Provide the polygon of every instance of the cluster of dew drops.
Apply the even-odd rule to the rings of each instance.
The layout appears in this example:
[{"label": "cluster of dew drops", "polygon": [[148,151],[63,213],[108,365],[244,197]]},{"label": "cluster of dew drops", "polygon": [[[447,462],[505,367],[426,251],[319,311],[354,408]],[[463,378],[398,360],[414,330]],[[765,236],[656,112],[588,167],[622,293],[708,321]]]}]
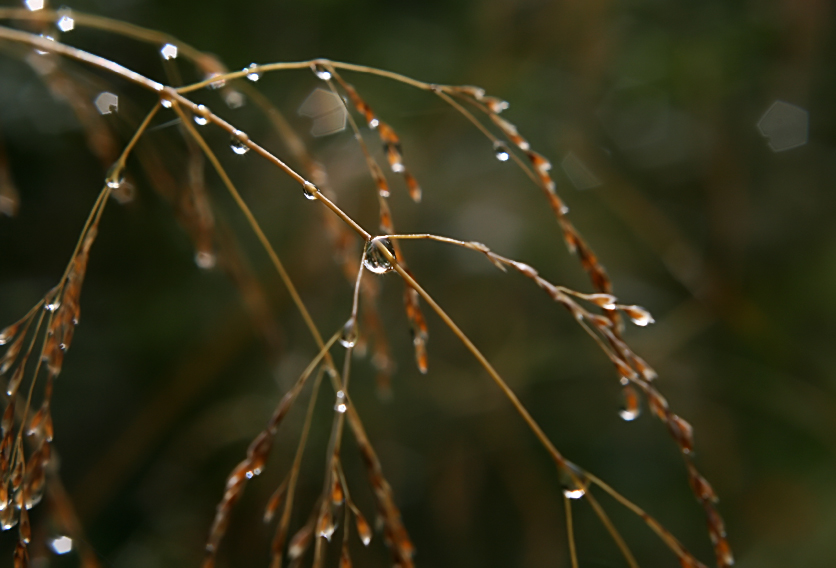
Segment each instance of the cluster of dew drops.
[{"label": "cluster of dew drops", "polygon": [[[375,274],[383,274],[394,270],[392,263],[379,247],[383,245],[393,258],[395,251],[391,241],[384,237],[375,237],[367,241],[365,246],[364,263],[365,268]],[[637,395],[626,380],[622,379],[624,406],[619,412],[620,417],[626,421],[636,420],[641,410]],[[353,348],[358,338],[358,333],[356,317],[352,316],[343,327],[339,341],[346,348]],[[248,134],[236,129],[230,136],[230,149],[237,155],[243,156],[250,151]],[[509,162],[512,153],[505,142],[497,139],[493,144],[494,155],[499,162]],[[210,122],[211,112],[204,104],[198,104],[192,117],[197,126],[205,126]],[[246,78],[252,82],[258,82],[262,76],[259,64],[252,63],[243,69]],[[317,200],[319,192],[318,188],[310,181],[303,181],[302,188],[304,197],[309,200]],[[324,82],[332,79],[332,73],[316,62],[311,68],[316,77]],[[175,59],[178,55],[178,48],[175,44],[167,43],[159,51],[165,60]],[[57,26],[63,31],[73,30],[74,22],[69,14],[61,14]],[[651,315],[647,314],[640,317],[631,318],[637,325],[644,326],[653,321]],[[497,113],[507,109],[510,105],[505,101],[500,101],[491,107]],[[109,176],[108,185],[113,188],[120,186],[123,178],[113,179]],[[575,491],[566,491],[569,498],[577,498],[583,495],[583,489]],[[172,104],[170,100],[163,98],[161,104],[166,108],[171,108]],[[216,88],[222,86],[224,81],[219,80],[209,86]]]}]

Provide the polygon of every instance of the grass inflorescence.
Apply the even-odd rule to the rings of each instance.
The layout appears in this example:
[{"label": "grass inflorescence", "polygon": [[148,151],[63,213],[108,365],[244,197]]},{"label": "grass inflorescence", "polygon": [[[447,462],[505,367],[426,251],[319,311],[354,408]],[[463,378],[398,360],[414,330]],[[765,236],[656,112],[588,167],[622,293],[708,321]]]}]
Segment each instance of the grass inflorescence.
[{"label": "grass inflorescence", "polygon": [[[58,480],[52,457],[52,393],[80,316],[80,296],[86,270],[109,199],[130,200],[137,169],[173,207],[178,220],[192,238],[197,265],[208,270],[219,263],[237,285],[257,324],[269,335],[263,292],[240,258],[206,190],[208,175],[219,179],[268,256],[309,331],[313,353],[308,365],[275,406],[275,410],[228,478],[208,530],[204,567],[214,566],[235,507],[246,487],[265,471],[279,429],[305,389],[312,391],[292,463],[265,504],[264,522],[276,524],[270,551],[270,566],[296,565],[310,553],[314,567],[323,564],[328,546],[339,546],[341,567],[351,566],[351,538],[367,546],[381,539],[397,567],[413,566],[415,549],[385,470],[348,391],[355,351],[371,350],[381,392],[387,392],[394,369],[379,299],[381,275],[396,274],[403,287],[403,305],[410,330],[416,366],[421,373],[431,372],[429,353],[430,328],[424,311],[435,314],[496,384],[555,464],[554,481],[563,485],[569,560],[578,566],[572,510],[576,501],[586,500],[630,567],[638,561],[596,495],[606,494],[651,528],[684,567],[704,566],[662,524],[599,477],[564,456],[494,366],[409,269],[402,243],[408,240],[454,246],[483,257],[502,271],[518,273],[566,310],[612,364],[625,400],[620,416],[630,421],[639,415],[642,398],[665,427],[685,460],[689,486],[704,512],[719,568],[734,563],[713,489],[696,467],[692,426],[674,412],[658,388],[656,371],[627,344],[622,334],[625,320],[642,327],[654,322],[649,312],[640,306],[619,302],[607,273],[594,251],[570,220],[568,208],[558,194],[550,163],[502,114],[509,104],[477,87],[426,83],[392,72],[325,59],[252,65],[230,73],[220,60],[166,34],[91,15],[62,10],[0,9],[0,18],[21,27],[0,26],[0,40],[13,45],[52,90],[70,102],[84,128],[90,147],[108,171],[62,277],[23,317],[0,332],[0,344],[6,345],[0,363],[6,394],[0,450],[0,518],[5,531],[18,526],[15,565],[26,566],[32,534],[28,512]],[[482,133],[500,161],[513,162],[540,189],[568,247],[588,275],[591,290],[583,292],[548,281],[530,264],[498,254],[483,243],[427,233],[397,233],[390,196],[404,187],[412,202],[422,202],[422,189],[400,136],[347,79],[350,74],[374,75],[410,86],[437,97]],[[352,306],[339,327],[323,333],[268,237],[205,133],[221,130],[235,155],[254,154],[297,183],[300,196],[320,206],[342,272],[353,287]],[[254,82],[269,74],[309,69],[338,100],[362,154],[378,206],[378,227],[364,227],[339,205],[335,181],[269,99],[258,91]],[[333,400],[330,433],[323,460],[322,493],[299,527],[292,522],[300,469],[322,383],[330,383]],[[106,58],[71,46],[69,31],[84,26],[138,41],[164,58],[166,78],[158,81]],[[100,115],[115,110],[88,95],[102,83],[101,76],[146,90],[153,102],[142,111],[127,142],[101,122]],[[250,99],[284,142],[288,153],[283,157],[192,96],[205,90],[216,90],[230,107]],[[343,438],[347,429],[354,437],[374,498],[375,511],[365,511],[351,498],[355,480],[343,468]],[[174,118],[185,149],[185,175],[173,173],[166,157],[142,138]],[[0,211],[13,214],[19,202],[0,151]],[[384,164],[379,163],[369,144],[382,145]],[[81,530],[77,522],[64,522],[74,539]],[[181,78],[197,72],[204,79],[185,85]],[[143,106],[130,107],[118,96],[126,116]],[[370,518],[377,518],[379,539],[374,539]],[[341,543],[332,542],[341,529]]]}]

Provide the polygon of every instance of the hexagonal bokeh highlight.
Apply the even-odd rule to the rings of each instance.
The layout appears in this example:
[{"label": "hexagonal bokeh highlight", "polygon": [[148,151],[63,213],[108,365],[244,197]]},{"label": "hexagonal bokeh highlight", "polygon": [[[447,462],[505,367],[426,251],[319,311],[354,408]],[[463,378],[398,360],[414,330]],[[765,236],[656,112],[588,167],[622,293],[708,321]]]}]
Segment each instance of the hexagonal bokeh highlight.
[{"label": "hexagonal bokeh highlight", "polygon": [[757,126],[762,135],[768,139],[768,144],[774,152],[786,151],[806,144],[808,140],[809,122],[809,113],[805,109],[777,99],[758,121]]},{"label": "hexagonal bokeh highlight", "polygon": [[310,117],[313,121],[311,131],[312,136],[324,136],[344,130],[346,126],[347,112],[345,105],[338,95],[330,91],[318,87],[303,102],[298,111],[301,116]]}]

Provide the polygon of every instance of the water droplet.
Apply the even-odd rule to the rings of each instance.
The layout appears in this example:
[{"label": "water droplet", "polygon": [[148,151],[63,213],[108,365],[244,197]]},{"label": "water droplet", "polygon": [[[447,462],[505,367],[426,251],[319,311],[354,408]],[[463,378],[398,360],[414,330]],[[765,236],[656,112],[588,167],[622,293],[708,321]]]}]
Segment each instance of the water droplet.
[{"label": "water droplet", "polygon": [[336,402],[334,408],[334,410],[340,413],[345,413],[347,409],[347,403],[345,394],[342,390],[338,390],[336,397]]},{"label": "water droplet", "polygon": [[230,141],[230,146],[233,152],[239,155],[245,155],[250,149],[247,143],[249,139],[247,134],[239,130],[233,131]]},{"label": "water droplet", "polygon": [[248,73],[246,76],[250,81],[255,82],[259,80],[261,76],[260,72],[258,72],[258,64],[252,63],[247,67],[242,70]]},{"label": "water droplet", "polygon": [[358,534],[364,546],[368,546],[371,541],[372,537],[372,532],[371,528],[369,524],[366,520],[359,512],[360,511],[355,511],[355,520]]},{"label": "water droplet", "polygon": [[354,347],[358,338],[358,331],[356,319],[357,318],[351,317],[345,324],[341,332],[339,340],[343,347],[348,348]]},{"label": "water droplet", "polygon": [[320,64],[313,64],[311,67],[313,72],[320,80],[327,81],[332,78],[332,74]]},{"label": "water droplet", "polygon": [[25,4],[27,8],[31,11],[37,11],[43,9],[45,5],[45,0],[25,0]]},{"label": "water droplet", "polygon": [[122,165],[117,162],[111,167],[106,176],[106,183],[107,187],[114,190],[120,188],[124,184],[125,180],[122,170]]},{"label": "water droplet", "polygon": [[618,415],[625,421],[634,421],[641,413],[641,408],[638,394],[633,386],[628,383],[622,389],[623,405]]},{"label": "water droplet", "polygon": [[586,475],[580,467],[567,460],[564,466],[560,468],[559,476],[564,487],[563,491],[565,496],[570,499],[581,499],[586,493],[588,482]]},{"label": "water droplet", "polygon": [[[222,78],[218,78],[209,84],[209,88],[216,90],[221,88],[226,85],[226,81]],[[214,72],[207,75],[206,78],[208,80],[218,77],[222,74]]]},{"label": "water droplet", "polygon": [[65,9],[61,9],[63,10],[59,10],[59,18],[56,23],[56,26],[60,31],[65,33],[73,30],[75,22],[69,11]]},{"label": "water droplet", "polygon": [[395,173],[402,173],[406,170],[402,162],[398,161],[395,161],[390,164],[391,170]]},{"label": "water droplet", "polygon": [[161,98],[160,101],[161,106],[167,109],[168,109],[172,108],[173,104],[172,100],[168,98]]},{"label": "water droplet", "polygon": [[655,321],[651,314],[643,307],[634,305],[628,306],[622,306],[624,305],[618,307],[625,312],[634,324],[643,327],[655,322]]},{"label": "water droplet", "polygon": [[251,479],[260,474],[262,470],[259,468],[255,468],[245,472],[245,475],[247,479]]},{"label": "water droplet", "polygon": [[165,60],[169,60],[176,59],[178,55],[178,49],[176,45],[170,43],[166,43],[161,49],[160,52],[162,56]]},{"label": "water droplet", "polygon": [[364,265],[368,270],[376,274],[382,274],[394,270],[394,268],[389,260],[378,247],[377,243],[379,243],[387,249],[393,258],[396,255],[392,243],[388,238],[382,237],[377,237],[366,242]]},{"label": "water droplet", "polygon": [[217,259],[215,254],[211,252],[205,251],[198,251],[195,255],[195,262],[198,267],[202,269],[207,270],[212,269],[216,264]]},{"label": "water droplet", "polygon": [[507,101],[492,96],[490,97],[483,97],[482,99],[490,111],[496,114],[508,109],[510,105]]},{"label": "water droplet", "polygon": [[504,143],[500,141],[496,141],[493,146],[496,158],[500,161],[505,162],[510,159],[510,153],[508,147]]},{"label": "water droplet", "polygon": [[0,512],[0,527],[3,530],[9,530],[14,527],[17,523],[17,518],[15,514],[15,507],[6,505],[8,506]]},{"label": "water droplet", "polygon": [[24,507],[20,509],[19,516],[19,530],[20,542],[27,544],[31,543],[31,525],[29,519],[29,515],[27,509]]},{"label": "water droplet", "polygon": [[[43,34],[40,34],[40,38],[54,42],[55,38],[51,36]],[[39,49],[35,48],[34,50],[37,54],[41,55],[45,55],[49,52]]]},{"label": "water droplet", "polygon": [[201,104],[197,106],[195,111],[194,120],[197,125],[203,126],[208,123],[211,112],[208,107]]},{"label": "water droplet", "polygon": [[328,507],[324,512],[320,518],[318,525],[318,535],[325,538],[329,543],[336,529],[336,525],[332,511]]},{"label": "water droplet", "polygon": [[52,549],[56,554],[61,555],[69,553],[73,547],[73,540],[69,537],[63,535],[52,539],[49,544]]},{"label": "water droplet", "polygon": [[377,128],[379,125],[379,120],[376,118],[372,118],[368,123],[369,128],[373,130]]},{"label": "water droplet", "polygon": [[303,191],[303,195],[309,200],[317,200],[318,188],[314,184],[308,181],[305,181],[302,187]]},{"label": "water droplet", "polygon": [[94,101],[96,107],[100,114],[105,115],[117,112],[118,110],[118,95],[106,91],[99,94]]},{"label": "water droplet", "polygon": [[54,301],[47,303],[44,307],[46,311],[50,312],[54,312],[61,306],[60,301]]}]

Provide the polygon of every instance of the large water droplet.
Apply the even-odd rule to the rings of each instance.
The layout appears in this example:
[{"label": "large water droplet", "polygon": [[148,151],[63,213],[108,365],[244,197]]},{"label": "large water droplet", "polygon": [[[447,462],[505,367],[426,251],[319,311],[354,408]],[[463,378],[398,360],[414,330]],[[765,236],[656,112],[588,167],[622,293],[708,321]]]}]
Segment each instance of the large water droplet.
[{"label": "large water droplet", "polygon": [[233,131],[230,141],[230,146],[233,152],[239,155],[245,155],[250,149],[247,143],[249,139],[247,134],[239,130]]},{"label": "large water droplet", "polygon": [[510,153],[508,148],[505,143],[500,141],[496,141],[493,146],[496,158],[500,161],[504,162],[510,160]]},{"label": "large water droplet", "polygon": [[170,43],[166,43],[161,49],[160,52],[162,56],[165,60],[169,60],[176,59],[178,55],[178,49],[176,45]]},{"label": "large water droplet", "polygon": [[208,123],[211,112],[208,107],[201,104],[197,106],[195,111],[194,120],[197,125],[203,126]]},{"label": "large water droplet", "polygon": [[252,63],[247,67],[243,70],[248,73],[246,76],[250,81],[255,82],[259,80],[261,76],[260,72],[258,70],[258,64]]},{"label": "large water droplet", "polygon": [[25,4],[27,8],[31,11],[37,11],[43,9],[45,5],[45,0],[25,0]]},{"label": "large water droplet", "polygon": [[364,266],[370,271],[376,274],[382,274],[394,270],[392,264],[382,251],[378,247],[378,243],[385,247],[394,258],[395,252],[392,243],[388,238],[382,237],[377,237],[366,242],[365,253]]},{"label": "large water droplet", "polygon": [[314,64],[310,67],[314,73],[320,80],[327,81],[332,78],[332,74],[320,64]]},{"label": "large water droplet", "polygon": [[317,200],[318,188],[314,184],[308,181],[305,181],[302,187],[303,191],[303,195],[309,200]]},{"label": "large water droplet", "polygon": [[564,466],[560,468],[559,475],[564,488],[563,491],[565,496],[570,499],[581,499],[586,493],[588,484],[588,480],[584,471],[578,466],[567,460]]},{"label": "large water droplet", "polygon": [[342,328],[339,340],[342,346],[346,348],[351,348],[355,346],[358,338],[358,329],[356,319],[355,317],[351,317]]}]

